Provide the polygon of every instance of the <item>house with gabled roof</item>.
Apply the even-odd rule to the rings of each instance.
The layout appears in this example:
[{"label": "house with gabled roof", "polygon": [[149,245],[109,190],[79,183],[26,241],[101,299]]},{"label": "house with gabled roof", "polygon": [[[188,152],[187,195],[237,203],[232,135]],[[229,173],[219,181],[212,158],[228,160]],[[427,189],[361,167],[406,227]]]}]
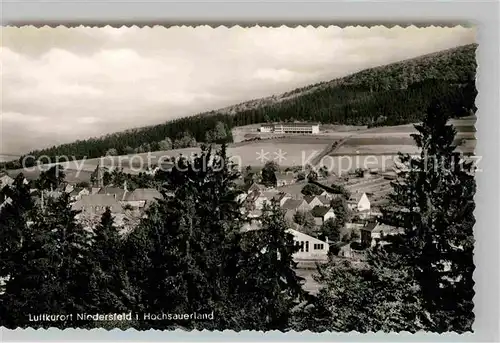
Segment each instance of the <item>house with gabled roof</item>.
[{"label": "house with gabled roof", "polygon": [[14,179],[8,175],[6,174],[0,176],[0,189],[2,189],[6,186],[10,186],[14,183]]},{"label": "house with gabled roof", "polygon": [[82,196],[86,195],[90,195],[91,191],[87,188],[83,187],[74,187],[74,188],[70,193],[70,200],[73,201],[79,200]]},{"label": "house with gabled roof", "polygon": [[249,188],[248,187],[247,193],[250,193],[248,194],[255,192],[261,192],[266,190],[266,187],[264,185],[260,184],[254,182]]},{"label": "house with gabled roof", "polygon": [[124,213],[123,207],[114,195],[100,194],[95,194],[93,195],[84,195],[78,200],[72,204],[72,209],[76,211],[80,211],[82,212],[78,215],[92,217],[97,216],[101,216],[109,206],[111,212],[114,214],[120,213]]},{"label": "house with gabled roof", "polygon": [[[298,251],[293,254],[292,256],[295,262],[317,262],[326,261],[328,258],[329,246],[328,242],[323,241],[301,232],[293,228],[289,228],[285,231],[293,235],[294,244],[298,247]],[[262,222],[257,218],[254,219],[243,225],[241,231],[242,233],[262,230]]]},{"label": "house with gabled roof", "polygon": [[292,196],[289,194],[284,192],[280,192],[274,196],[273,199],[278,202],[278,203],[281,208],[287,200],[292,199]]},{"label": "house with gabled roof", "polygon": [[378,222],[379,221],[370,221],[360,228],[361,238],[361,242],[368,246],[373,246],[377,244],[377,242],[384,239],[384,237],[394,235],[400,234],[404,232],[404,229]]},{"label": "house with gabled roof", "polygon": [[358,192],[351,195],[347,202],[349,208],[352,210],[363,213],[367,213],[369,214],[371,206],[370,202],[366,194],[367,193],[365,193]]},{"label": "house with gabled roof", "polygon": [[275,174],[276,178],[276,187],[280,187],[292,184],[296,182],[296,178],[294,174],[290,173],[280,173],[276,172]]},{"label": "house with gabled roof", "polygon": [[255,208],[259,210],[263,208],[264,204],[270,204],[272,200],[278,193],[277,191],[263,191],[265,192],[260,192],[256,198],[255,197],[254,204]]},{"label": "house with gabled roof", "polygon": [[290,210],[297,211],[308,211],[309,209],[307,202],[303,199],[289,199],[283,203],[282,209],[286,211]]},{"label": "house with gabled roof", "polygon": [[120,202],[124,205],[129,205],[135,208],[143,208],[153,202],[163,198],[162,194],[158,190],[151,188],[138,188],[133,191],[125,193],[122,201]]},{"label": "house with gabled roof", "polygon": [[303,199],[306,201],[308,205],[310,210],[317,206],[322,206],[324,205],[317,196],[308,195],[303,197]]},{"label": "house with gabled roof", "polygon": [[323,197],[329,199],[329,200],[333,199],[333,194],[330,193],[324,190],[323,190],[321,194],[320,193],[319,197]]},{"label": "house with gabled roof", "polygon": [[97,193],[97,194],[102,195],[108,195],[112,196],[118,201],[123,201],[127,190],[123,188],[117,187],[102,187]]},{"label": "house with gabled roof", "polygon": [[293,222],[293,218],[296,213],[300,211],[301,212],[305,212],[309,211],[309,207],[307,203],[304,199],[289,199],[284,202],[284,203],[281,207],[281,208],[285,213],[284,217],[287,221],[292,222]]},{"label": "house with gabled roof", "polygon": [[331,207],[327,206],[316,206],[311,210],[311,214],[312,214],[315,220],[316,225],[321,225],[329,219],[334,219],[335,215],[334,211]]}]

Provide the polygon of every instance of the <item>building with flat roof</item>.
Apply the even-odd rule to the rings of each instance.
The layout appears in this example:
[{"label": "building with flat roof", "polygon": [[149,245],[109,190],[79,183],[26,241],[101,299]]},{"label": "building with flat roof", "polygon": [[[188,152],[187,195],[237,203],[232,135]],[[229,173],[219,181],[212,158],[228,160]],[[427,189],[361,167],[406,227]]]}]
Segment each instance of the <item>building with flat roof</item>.
[{"label": "building with flat roof", "polygon": [[270,133],[283,134],[287,133],[306,134],[317,134],[320,132],[318,123],[279,123],[275,124],[263,124],[260,128],[260,132],[265,133]]}]

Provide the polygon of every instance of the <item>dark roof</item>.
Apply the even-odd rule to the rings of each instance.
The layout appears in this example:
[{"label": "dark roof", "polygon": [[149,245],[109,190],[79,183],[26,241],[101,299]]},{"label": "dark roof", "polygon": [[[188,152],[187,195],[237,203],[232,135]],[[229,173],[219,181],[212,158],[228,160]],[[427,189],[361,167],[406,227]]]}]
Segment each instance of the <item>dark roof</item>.
[{"label": "dark roof", "polygon": [[79,195],[77,194],[85,188],[80,187],[76,187],[73,189],[74,190],[70,192],[70,195]]},{"label": "dark roof", "polygon": [[126,192],[124,200],[127,201],[152,201],[157,199],[162,198],[162,197],[161,193],[157,190],[152,188],[138,188],[131,192]]},{"label": "dark roof", "polygon": [[329,198],[325,196],[318,196],[317,198],[325,205],[329,206],[331,202]]},{"label": "dark roof", "polygon": [[123,188],[113,187],[102,187],[97,194],[104,195],[116,195],[116,197],[118,200],[122,200],[123,199],[125,194],[125,190]]},{"label": "dark roof", "polygon": [[366,231],[372,232],[375,228],[377,226],[377,222],[368,222],[366,225],[359,229]]},{"label": "dark roof", "polygon": [[322,217],[331,209],[330,207],[322,206],[316,206],[311,210],[311,214],[314,216],[312,217]]},{"label": "dark roof", "polygon": [[280,123],[276,123],[272,125],[276,126],[280,126],[280,125],[292,127],[300,127],[309,126],[313,126],[320,125],[317,123],[305,123],[287,122],[284,122]]},{"label": "dark roof", "polygon": [[99,194],[92,195],[88,195],[82,196],[82,198],[75,202],[72,207],[75,210],[81,210],[85,206],[95,206],[110,207],[111,211],[115,213],[122,213],[123,211],[122,207],[119,202],[115,199],[113,195]]},{"label": "dark roof", "polygon": [[317,196],[312,196],[308,195],[310,196],[304,196],[303,198],[309,205],[316,197]]},{"label": "dark roof", "polygon": [[293,199],[289,199],[283,204],[282,208],[285,210],[295,210],[302,204],[303,200]]}]

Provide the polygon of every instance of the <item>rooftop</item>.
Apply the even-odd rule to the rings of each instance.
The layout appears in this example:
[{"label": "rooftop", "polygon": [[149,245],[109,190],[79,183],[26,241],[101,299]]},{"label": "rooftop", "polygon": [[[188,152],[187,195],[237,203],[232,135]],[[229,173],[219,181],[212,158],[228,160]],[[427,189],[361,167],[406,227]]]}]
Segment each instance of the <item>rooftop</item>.
[{"label": "rooftop", "polygon": [[84,207],[89,206],[95,206],[110,207],[113,212],[118,213],[124,212],[119,202],[115,199],[113,195],[99,194],[95,194],[93,195],[86,195],[77,201],[72,206],[74,210],[80,210]]},{"label": "rooftop", "polygon": [[97,194],[102,195],[116,195],[116,197],[118,200],[122,200],[124,198],[125,194],[125,189],[117,187],[102,187]]},{"label": "rooftop", "polygon": [[283,122],[279,123],[266,123],[261,125],[261,127],[264,126],[264,127],[275,126],[279,126],[284,125],[282,126],[292,127],[317,126],[320,124],[318,123],[309,123],[287,122]]},{"label": "rooftop", "polygon": [[331,208],[326,206],[316,206],[311,210],[311,214],[314,216],[312,217],[322,217],[331,210]]},{"label": "rooftop", "polygon": [[131,192],[127,192],[125,195],[124,200],[127,201],[151,201],[162,198],[162,197],[161,193],[157,190],[152,188],[138,188]]},{"label": "rooftop", "polygon": [[282,208],[285,210],[295,210],[302,204],[303,200],[293,199],[289,199],[283,204]]}]

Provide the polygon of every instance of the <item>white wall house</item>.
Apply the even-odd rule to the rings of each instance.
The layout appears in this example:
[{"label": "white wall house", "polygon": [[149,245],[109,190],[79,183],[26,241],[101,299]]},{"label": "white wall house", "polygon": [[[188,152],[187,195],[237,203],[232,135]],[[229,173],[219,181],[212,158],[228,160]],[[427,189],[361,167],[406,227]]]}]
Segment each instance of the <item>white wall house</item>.
[{"label": "white wall house", "polygon": [[316,196],[304,196],[304,200],[306,201],[308,205],[310,210],[317,206],[322,206],[322,204]]},{"label": "white wall house", "polygon": [[89,189],[85,188],[74,188],[70,193],[70,199],[71,201],[75,201],[79,200],[82,196],[89,195],[90,195],[90,193]]},{"label": "white wall house", "polygon": [[366,244],[372,247],[376,245],[377,241],[382,240],[387,236],[395,235],[404,233],[404,229],[395,227],[381,223],[375,222],[371,222],[366,225],[360,229],[361,233],[361,241]]},{"label": "white wall house", "polygon": [[348,205],[350,209],[355,210],[359,212],[363,212],[370,211],[371,205],[366,193],[352,195],[348,202]]},{"label": "white wall house", "polygon": [[312,209],[311,213],[313,216],[315,220],[316,225],[321,225],[329,219],[333,219],[335,218],[335,214],[333,209],[329,207],[321,206],[316,206],[316,207]]},{"label": "white wall house", "polygon": [[15,180],[8,175],[3,175],[1,176],[0,177],[0,189],[4,188],[3,187],[12,185],[14,181]]},{"label": "white wall house", "polygon": [[289,228],[289,232],[294,235],[294,241],[296,245],[300,246],[300,250],[293,255],[294,260],[298,262],[301,261],[323,261],[327,260],[327,256],[329,249],[329,245],[325,242],[313,237],[295,230]]}]

